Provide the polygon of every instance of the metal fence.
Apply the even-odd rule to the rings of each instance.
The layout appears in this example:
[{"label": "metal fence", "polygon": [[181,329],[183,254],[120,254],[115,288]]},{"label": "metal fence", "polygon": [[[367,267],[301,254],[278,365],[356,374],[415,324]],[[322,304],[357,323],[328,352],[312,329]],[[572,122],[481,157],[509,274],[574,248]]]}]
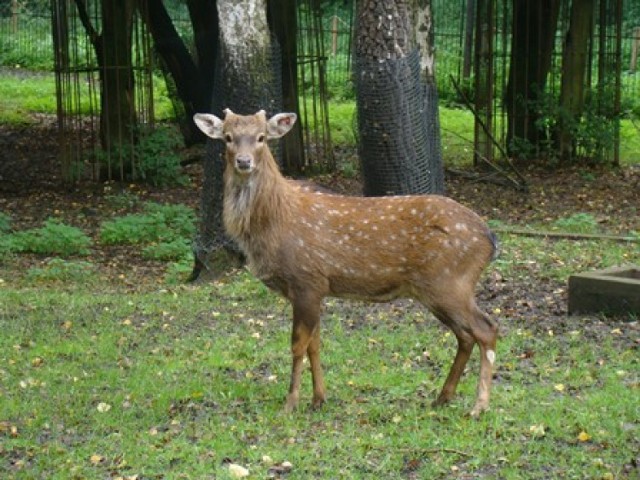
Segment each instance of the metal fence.
[{"label": "metal fence", "polygon": [[[97,175],[99,95],[99,78],[92,48],[78,17],[75,2],[68,0],[0,0],[0,65],[13,68],[25,66],[55,72],[61,95],[59,101],[60,128],[63,133],[63,155],[69,176],[88,162],[93,175]],[[470,120],[466,142],[474,147],[469,149],[489,158],[501,157],[497,144],[506,149],[507,118],[504,101],[510,54],[512,0],[433,0],[436,53],[436,76],[441,104],[460,107],[463,103],[455,82],[473,103],[478,97],[477,74],[482,73],[486,81],[481,87],[487,100],[478,113],[486,123],[491,139],[476,121]],[[307,153],[311,163],[333,165],[330,124],[332,102],[351,101],[354,97],[351,69],[351,58],[354,0],[323,2],[300,0],[299,19],[299,75]],[[637,121],[640,117],[640,24],[640,0],[600,0],[594,21],[587,82],[592,91],[591,96],[597,93],[603,78],[617,75],[619,84],[608,83],[604,93],[611,95],[611,88],[620,93],[613,120]],[[153,57],[147,34],[140,23],[135,28],[136,56],[134,70],[136,89],[136,109],[144,125],[154,123],[154,110]],[[486,24],[492,33],[490,69],[480,70],[474,64],[476,20],[475,9],[479,3],[493,6]],[[557,96],[560,81],[562,46],[567,27],[570,0],[563,0],[548,86],[550,95]],[[54,49],[52,30],[56,12],[64,4],[66,15],[58,18],[65,23],[64,41]],[[613,19],[601,17],[619,7],[623,9],[621,22],[617,27]],[[85,3],[99,25],[98,0],[90,0]],[[174,18],[179,30],[189,36],[189,23],[183,18]],[[617,143],[605,154],[614,161],[619,154]],[[638,139],[621,137],[622,147],[630,143],[632,152]],[[613,126],[613,135],[619,135],[619,127]],[[58,52],[58,62],[54,61],[54,52]]]}]

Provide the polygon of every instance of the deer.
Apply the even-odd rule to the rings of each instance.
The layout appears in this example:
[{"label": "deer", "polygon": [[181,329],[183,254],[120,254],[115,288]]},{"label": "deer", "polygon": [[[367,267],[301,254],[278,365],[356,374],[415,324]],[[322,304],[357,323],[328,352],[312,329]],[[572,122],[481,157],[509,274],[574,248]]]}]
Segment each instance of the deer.
[{"label": "deer", "polygon": [[498,252],[498,240],[478,214],[448,197],[435,195],[365,197],[331,194],[283,177],[266,141],[283,137],[298,119],[295,113],[278,113],[268,118],[264,109],[252,115],[239,115],[226,108],[223,119],[204,113],[194,114],[194,122],[208,137],[225,142],[223,223],[227,233],[240,247],[246,256],[248,269],[268,287],[284,296],[292,304],[293,318],[291,341],[292,369],[284,410],[291,413],[298,407],[304,358],[309,357],[313,392],[311,408],[319,408],[325,401],[325,383],[320,359],[321,341],[319,324],[324,297],[339,297],[384,303],[399,298],[411,298],[423,305],[453,333],[457,340],[457,353],[441,391],[432,404],[436,407],[451,402],[475,344],[480,348],[480,368],[475,403],[469,415],[476,417],[488,409],[499,325],[476,306],[475,290],[482,273]]}]

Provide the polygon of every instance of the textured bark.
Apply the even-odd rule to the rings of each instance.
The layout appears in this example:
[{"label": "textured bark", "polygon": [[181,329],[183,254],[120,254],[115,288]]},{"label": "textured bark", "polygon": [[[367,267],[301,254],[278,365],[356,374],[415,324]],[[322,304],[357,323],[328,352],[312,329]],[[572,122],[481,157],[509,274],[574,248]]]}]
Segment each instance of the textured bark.
[{"label": "textured bark", "polygon": [[358,4],[357,16],[360,27],[356,32],[356,54],[366,58],[380,60],[391,60],[406,56],[413,46],[413,28],[411,24],[411,19],[409,1],[405,0],[360,0]]},{"label": "textured bark", "polygon": [[[297,0],[273,0],[269,1],[268,16],[269,23],[279,43],[281,51],[281,69],[283,104],[283,110],[289,112],[299,112],[297,62]],[[296,122],[289,134],[282,139],[282,170],[288,174],[300,174],[305,166],[303,143],[302,122]]]},{"label": "textured bark", "polygon": [[592,30],[592,23],[595,0],[573,0],[571,10],[569,28],[565,38],[563,54],[562,73],[560,100],[561,115],[559,119],[556,138],[558,151],[562,159],[571,161],[575,152],[574,127],[580,120],[584,105],[585,95],[585,77],[587,65],[589,43]]},{"label": "textured bark", "polygon": [[431,0],[417,0],[415,7],[416,17],[415,21],[416,41],[421,51],[421,80],[424,90],[424,113],[426,117],[428,158],[432,177],[432,193],[444,193],[444,174],[441,143],[438,96],[435,73],[436,64],[435,57],[435,44],[433,10]]},{"label": "textured bark", "polygon": [[521,153],[511,148],[521,140],[526,140],[534,147],[538,147],[543,137],[537,123],[539,116],[535,108],[541,99],[540,94],[545,91],[547,77],[550,68],[560,4],[560,0],[543,0],[537,1],[513,0],[513,28],[509,77],[506,89],[505,100],[508,120],[507,145],[512,153]]},{"label": "textured bark", "polygon": [[138,7],[142,17],[153,37],[156,50],[163,62],[164,67],[170,75],[182,107],[179,111],[178,117],[185,144],[190,145],[204,142],[206,138],[194,124],[192,118],[195,113],[209,111],[213,79],[213,70],[215,62],[215,48],[217,41],[217,21],[215,5],[210,2],[199,0],[190,0],[188,4],[196,41],[198,55],[196,63],[175,28],[162,0],[139,0]]},{"label": "textured bark", "polygon": [[[359,142],[358,148],[363,172],[365,195],[375,195],[432,193],[441,191],[440,175],[432,161],[437,150],[437,96],[433,79],[433,50],[429,2],[423,1],[419,10],[416,0],[363,0],[358,3],[355,42],[355,74],[357,98]],[[422,58],[415,43],[418,32],[424,49]],[[436,106],[434,115],[430,106]]]},{"label": "textured bark", "polygon": [[[216,0],[220,31],[220,41],[217,58],[220,63],[217,67],[210,111],[222,117],[222,109],[229,108],[239,114],[254,113],[260,109],[271,110],[276,107],[274,97],[271,93],[274,86],[274,74],[270,36],[267,19],[266,0]],[[204,178],[201,202],[201,226],[195,249],[195,262],[192,279],[209,280],[216,277],[231,265],[237,265],[242,257],[238,248],[225,234],[222,220],[224,160],[222,156],[224,143],[208,141],[204,164]]]},{"label": "textured bark", "polygon": [[132,130],[135,123],[135,101],[131,50],[134,4],[133,0],[115,0],[111,2],[102,2],[103,27],[102,38],[103,45],[102,50],[103,57],[101,63],[103,89],[102,102],[102,129],[103,139],[110,143],[127,143],[132,137]]}]

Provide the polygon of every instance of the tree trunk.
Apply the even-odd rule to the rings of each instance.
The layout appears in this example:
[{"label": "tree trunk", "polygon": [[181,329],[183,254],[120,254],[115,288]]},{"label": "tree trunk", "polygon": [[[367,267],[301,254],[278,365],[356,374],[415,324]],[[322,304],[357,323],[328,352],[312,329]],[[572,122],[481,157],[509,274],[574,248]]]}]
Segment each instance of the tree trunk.
[{"label": "tree trunk", "polygon": [[369,195],[428,193],[432,188],[433,173],[429,164],[428,131],[424,109],[424,90],[420,78],[420,56],[415,44],[413,0],[362,0],[358,3],[355,48],[355,75],[356,83],[359,141],[358,147],[364,179],[364,194]]},{"label": "tree trunk", "polygon": [[212,2],[200,0],[189,0],[188,5],[194,31],[198,63],[195,62],[175,28],[162,0],[139,0],[138,8],[154,39],[154,45],[173,83],[180,105],[177,114],[184,140],[187,147],[196,143],[204,143],[206,137],[195,125],[192,119],[195,113],[209,111],[213,80],[213,73],[215,61],[215,50],[218,34],[216,6]]},{"label": "tree trunk", "polygon": [[465,29],[464,39],[463,60],[462,78],[465,80],[469,79],[471,75],[471,71],[473,54],[473,42],[476,8],[475,10],[476,0],[466,0]]},{"label": "tree trunk", "polygon": [[[285,111],[299,113],[299,106],[297,64],[297,0],[269,0],[268,17],[270,26],[276,37],[281,50],[281,68],[283,107]],[[305,164],[303,144],[302,124],[299,120],[294,125],[292,129],[282,140],[282,163],[283,171],[289,174],[300,174]]]},{"label": "tree trunk", "polygon": [[575,142],[574,135],[576,126],[579,121],[583,111],[584,104],[585,76],[588,58],[588,52],[592,29],[593,12],[595,5],[594,0],[572,0],[569,28],[565,38],[563,55],[561,89],[560,94],[560,116],[558,120],[556,136],[557,148],[561,158],[566,161],[572,160],[575,155]]},{"label": "tree trunk", "polygon": [[439,118],[439,106],[435,72],[435,61],[434,26],[432,0],[417,0],[416,6],[415,37],[421,53],[420,67],[424,98],[424,111],[427,128],[427,158],[429,162],[431,174],[430,193],[444,193],[444,177]]},{"label": "tree trunk", "polygon": [[510,154],[520,156],[524,153],[519,147],[523,141],[535,149],[539,148],[544,137],[540,128],[537,124],[539,117],[538,109],[546,86],[546,79],[550,69],[560,4],[560,0],[541,0],[537,1],[513,0],[512,42],[509,75],[505,97],[508,124],[507,135],[507,144]]},{"label": "tree trunk", "polygon": [[[117,178],[124,179],[133,172],[131,145],[135,143],[135,131],[136,121],[134,81],[132,63],[132,36],[134,5],[134,0],[102,1],[102,33],[100,37],[101,47],[97,49],[101,84],[101,117],[100,134],[103,148],[108,154],[108,178],[113,178],[115,167],[119,170]],[[115,159],[119,160],[119,165],[112,165]]]},{"label": "tree trunk", "polygon": [[[220,34],[220,41],[217,56],[217,65],[210,111],[223,118],[223,109],[228,108],[239,114],[252,114],[261,109],[266,110],[270,116],[282,108],[282,92],[280,80],[280,54],[273,51],[266,13],[266,0],[217,0]],[[222,218],[223,200],[224,142],[208,141],[204,164],[204,180],[202,194],[201,212],[202,222],[194,253],[196,257],[192,279],[205,280],[214,278],[229,267],[238,265],[243,259],[238,247],[225,235]],[[279,149],[273,144],[274,155],[278,158]]]}]

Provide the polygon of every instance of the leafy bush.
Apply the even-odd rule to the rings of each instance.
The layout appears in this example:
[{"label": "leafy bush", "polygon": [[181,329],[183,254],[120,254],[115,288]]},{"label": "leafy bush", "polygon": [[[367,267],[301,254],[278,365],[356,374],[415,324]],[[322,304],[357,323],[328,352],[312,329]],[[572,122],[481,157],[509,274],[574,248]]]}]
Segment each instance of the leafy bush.
[{"label": "leafy bush", "polygon": [[178,151],[183,145],[178,131],[169,127],[158,127],[142,136],[136,148],[136,154],[137,160],[135,168],[136,177],[156,186],[165,186],[186,183],[187,177],[181,172],[180,157]]},{"label": "leafy bush", "polygon": [[152,260],[158,260],[162,261],[173,260],[178,260],[190,258],[192,250],[190,241],[182,238],[150,245],[144,248],[142,252],[144,258]]},{"label": "leafy bush", "polygon": [[8,233],[11,229],[11,217],[3,212],[0,212],[0,234],[3,233]]},{"label": "leafy bush", "polygon": [[40,282],[85,282],[95,276],[96,272],[95,267],[92,263],[83,261],[70,262],[59,258],[54,258],[49,260],[44,267],[33,267],[28,270],[26,276],[28,280]]},{"label": "leafy bush", "polygon": [[192,209],[184,205],[179,204],[173,205],[168,204],[162,205],[148,202],[145,206],[145,213],[139,214],[133,214],[103,222],[100,233],[101,243],[109,244],[131,245],[157,243],[168,243],[186,238],[190,240],[195,233],[195,215]]},{"label": "leafy bush", "polygon": [[76,255],[88,255],[91,244],[91,239],[79,229],[75,227],[67,225],[55,219],[49,218],[42,227],[18,232],[5,236],[3,243],[8,250],[18,253],[33,253],[47,255],[59,255],[65,257]]}]

